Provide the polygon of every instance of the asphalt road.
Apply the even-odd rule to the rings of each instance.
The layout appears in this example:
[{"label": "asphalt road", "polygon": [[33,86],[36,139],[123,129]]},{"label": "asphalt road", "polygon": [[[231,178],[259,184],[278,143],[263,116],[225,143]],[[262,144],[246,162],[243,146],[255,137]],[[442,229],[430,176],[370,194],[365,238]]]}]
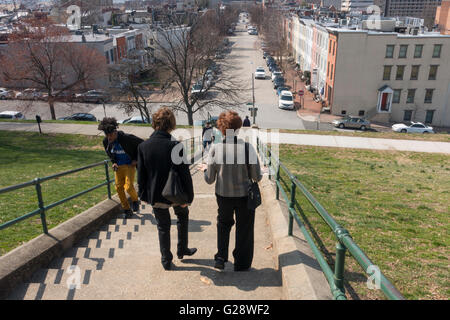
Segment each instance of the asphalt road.
[{"label": "asphalt road", "polygon": [[[278,109],[278,98],[270,80],[270,73],[263,58],[260,44],[261,40],[258,36],[248,35],[244,24],[238,24],[235,35],[228,38],[232,45],[232,50],[226,57],[227,62],[233,66],[233,77],[242,84],[242,88],[252,88],[252,74],[258,66],[262,66],[266,69],[267,80],[254,79],[255,104],[258,109],[256,124],[262,128],[307,129],[317,129],[317,122],[302,121],[294,111]],[[120,120],[130,117],[114,103],[106,104],[104,109],[102,104],[73,103],[55,103],[56,118],[70,115],[79,112],[88,112],[100,119],[106,115],[115,117]],[[51,119],[48,103],[41,101],[29,101],[7,100],[0,102],[0,111],[11,110],[22,111],[27,119],[34,119],[38,113],[44,120]],[[202,120],[208,118],[208,113],[213,116],[218,116],[223,109],[216,107],[211,107],[207,110],[203,110],[194,114],[194,120]],[[178,111],[177,124],[188,125],[187,115]],[[249,106],[243,104],[240,109],[236,109],[244,119],[246,115],[250,116]],[[245,90],[242,94],[242,101],[252,102],[252,90]],[[165,103],[152,103],[152,111],[156,110]],[[322,123],[320,129],[331,129],[331,125]]]}]

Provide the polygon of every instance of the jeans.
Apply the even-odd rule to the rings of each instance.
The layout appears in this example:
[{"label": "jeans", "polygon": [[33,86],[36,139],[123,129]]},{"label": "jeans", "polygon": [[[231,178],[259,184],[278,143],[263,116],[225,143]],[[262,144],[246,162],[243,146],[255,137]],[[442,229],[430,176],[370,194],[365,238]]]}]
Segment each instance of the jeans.
[{"label": "jeans", "polygon": [[231,229],[235,222],[233,218],[234,213],[236,217],[235,248],[233,251],[234,263],[235,269],[246,269],[250,268],[253,260],[254,242],[254,229],[255,211],[247,208],[247,197],[223,197],[216,194],[218,206],[217,227],[217,243],[218,251],[215,256],[215,259],[221,258],[228,262],[228,257],[229,241]]},{"label": "jeans", "polygon": [[[154,208],[153,209],[157,223],[157,226],[159,238],[161,257],[162,263],[172,261],[173,257],[171,250],[171,243],[170,234],[171,220],[169,210],[170,209]],[[187,250],[188,246],[188,233],[189,215],[189,211],[188,207],[183,208],[179,206],[173,208],[178,220],[177,222],[178,236],[177,254],[181,254]]]}]

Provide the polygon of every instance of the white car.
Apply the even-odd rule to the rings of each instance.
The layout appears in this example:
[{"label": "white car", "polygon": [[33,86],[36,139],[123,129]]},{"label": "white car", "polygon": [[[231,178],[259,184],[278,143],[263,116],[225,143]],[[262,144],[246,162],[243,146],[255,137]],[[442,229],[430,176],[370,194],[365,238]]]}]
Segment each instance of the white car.
[{"label": "white car", "polygon": [[119,121],[120,124],[137,123],[141,124],[146,123],[146,124],[151,123],[151,119],[150,121],[146,118],[144,117],[143,119],[141,115],[137,116],[134,116],[130,118],[129,118]]},{"label": "white car", "polygon": [[25,116],[20,112],[16,111],[2,111],[4,112],[0,112],[0,119],[4,119],[19,120],[25,120]]},{"label": "white car", "polygon": [[272,76],[271,78],[273,82],[275,78],[278,77],[282,77],[283,75],[284,74],[280,71],[276,71],[272,72]]},{"label": "white car", "polygon": [[24,91],[20,92],[16,95],[16,98],[22,100],[37,100],[42,98],[43,97],[43,93],[38,91],[37,89],[25,89]]},{"label": "white car", "polygon": [[411,122],[410,126],[403,124],[404,123],[395,124],[392,126],[392,130],[396,132],[409,133],[434,133],[433,128],[422,123],[418,122]]},{"label": "white car", "polygon": [[294,108],[294,101],[292,93],[289,91],[281,91],[279,98],[279,108],[282,109],[286,109],[293,110]]},{"label": "white car", "polygon": [[6,88],[0,88],[0,100],[12,99],[16,95],[14,95],[13,91],[5,89]]},{"label": "white car", "polygon": [[255,72],[255,76],[254,74],[255,79],[264,79],[266,78],[265,73],[265,71],[263,67],[257,67]]}]

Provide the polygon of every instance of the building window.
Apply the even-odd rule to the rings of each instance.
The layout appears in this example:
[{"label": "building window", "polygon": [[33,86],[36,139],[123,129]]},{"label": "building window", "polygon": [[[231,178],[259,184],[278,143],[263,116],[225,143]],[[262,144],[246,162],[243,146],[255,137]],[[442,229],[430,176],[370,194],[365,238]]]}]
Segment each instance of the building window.
[{"label": "building window", "polygon": [[415,45],[414,58],[420,58],[422,57],[423,45]]},{"label": "building window", "polygon": [[327,71],[327,77],[329,77],[330,63],[331,62],[328,62]]},{"label": "building window", "polygon": [[432,123],[435,110],[427,110],[425,119],[425,123],[430,124]]},{"label": "building window", "polygon": [[434,45],[433,56],[431,57],[436,58],[440,58],[442,45],[440,44],[436,44]]},{"label": "building window", "polygon": [[404,113],[403,121],[411,121],[412,117],[412,110],[405,110]]},{"label": "building window", "polygon": [[407,53],[408,45],[400,45],[399,56],[399,58],[405,58],[407,57]]},{"label": "building window", "polygon": [[418,80],[420,65],[413,65],[411,71],[411,75],[410,80]]},{"label": "building window", "polygon": [[392,66],[384,66],[383,79],[384,80],[390,80],[391,74]]},{"label": "building window", "polygon": [[437,74],[438,65],[431,65],[430,68],[428,80],[436,80]]},{"label": "building window", "polygon": [[434,89],[426,89],[425,100],[424,98],[424,103],[432,103],[432,101]]},{"label": "building window", "polygon": [[329,53],[331,53],[332,47],[332,40],[330,40],[329,45]]},{"label": "building window", "polygon": [[359,110],[358,116],[359,115],[361,117],[363,117],[365,113],[365,110]]},{"label": "building window", "polygon": [[334,79],[333,78],[333,64],[331,64],[330,76],[330,80]]},{"label": "building window", "polygon": [[414,103],[414,101],[416,89],[408,89],[407,99],[406,103]]},{"label": "building window", "polygon": [[346,115],[346,110],[342,110],[341,113],[342,115]]},{"label": "building window", "polygon": [[387,45],[386,48],[386,54],[385,58],[393,58],[395,45]]},{"label": "building window", "polygon": [[401,93],[402,90],[400,89],[394,89],[393,98],[392,103],[400,103]]},{"label": "building window", "polygon": [[335,44],[337,43],[333,42],[333,54],[332,54],[334,57],[335,53]]},{"label": "building window", "polygon": [[397,66],[396,79],[397,80],[403,80],[403,73],[404,75],[405,66],[400,65],[402,66]]}]

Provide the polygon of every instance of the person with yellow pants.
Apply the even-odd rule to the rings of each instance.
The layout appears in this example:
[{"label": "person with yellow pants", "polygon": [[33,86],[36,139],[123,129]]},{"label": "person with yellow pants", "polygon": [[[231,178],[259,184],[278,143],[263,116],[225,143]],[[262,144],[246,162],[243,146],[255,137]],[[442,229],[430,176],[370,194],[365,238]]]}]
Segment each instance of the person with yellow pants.
[{"label": "person with yellow pants", "polygon": [[[139,201],[137,193],[134,187],[134,182],[136,173],[137,159],[137,146],[144,141],[143,140],[131,134],[126,134],[122,131],[117,130],[118,126],[116,118],[104,118],[97,128],[105,133],[105,139],[102,141],[106,152],[110,158],[112,163],[112,167],[115,173],[115,183],[117,192],[126,218],[132,217],[132,210],[135,212],[139,211]],[[126,194],[127,192],[132,201],[132,208],[131,208],[127,198]]]}]

